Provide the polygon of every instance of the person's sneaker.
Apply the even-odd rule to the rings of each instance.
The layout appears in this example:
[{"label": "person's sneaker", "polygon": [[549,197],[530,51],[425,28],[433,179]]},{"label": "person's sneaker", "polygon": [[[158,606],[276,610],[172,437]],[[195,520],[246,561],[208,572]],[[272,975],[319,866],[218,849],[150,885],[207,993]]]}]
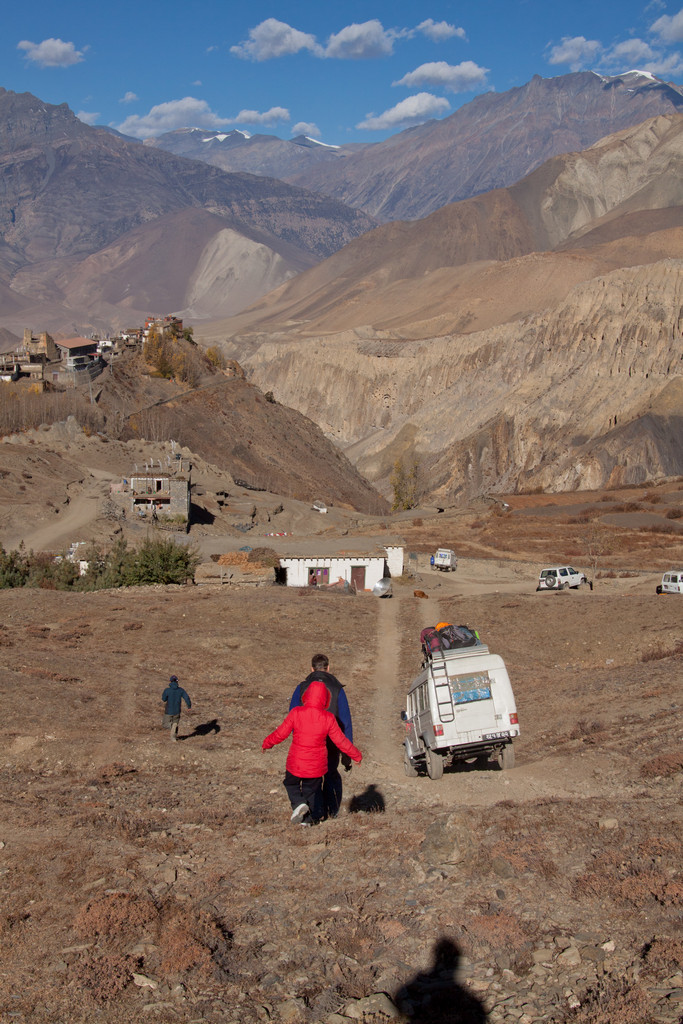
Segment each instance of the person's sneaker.
[{"label": "person's sneaker", "polygon": [[306,816],[310,813],[308,804],[302,803],[292,811],[290,821],[296,824],[301,824]]}]

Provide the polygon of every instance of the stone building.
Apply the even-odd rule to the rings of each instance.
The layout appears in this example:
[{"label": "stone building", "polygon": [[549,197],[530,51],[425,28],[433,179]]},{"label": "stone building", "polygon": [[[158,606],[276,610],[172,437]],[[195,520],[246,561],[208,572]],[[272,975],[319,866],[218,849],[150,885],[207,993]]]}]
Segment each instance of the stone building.
[{"label": "stone building", "polygon": [[136,471],[128,482],[130,490],[131,508],[134,516],[154,519],[190,523],[191,465],[187,460],[181,460],[175,465],[169,466],[166,472],[160,468],[157,472],[151,466],[141,473]]}]

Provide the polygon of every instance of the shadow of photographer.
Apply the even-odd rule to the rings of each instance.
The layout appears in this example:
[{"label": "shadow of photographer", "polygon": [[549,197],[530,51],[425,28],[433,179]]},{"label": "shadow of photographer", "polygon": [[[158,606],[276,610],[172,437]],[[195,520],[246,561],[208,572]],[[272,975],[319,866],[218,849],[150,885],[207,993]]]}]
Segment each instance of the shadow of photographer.
[{"label": "shadow of photographer", "polygon": [[435,944],[433,950],[433,964],[430,970],[418,974],[398,990],[393,997],[394,1004],[415,1024],[485,1024],[488,1016],[480,1000],[455,980],[461,954],[458,946],[452,939],[441,937]]},{"label": "shadow of photographer", "polygon": [[349,813],[383,813],[386,809],[384,796],[377,788],[375,784],[369,784],[363,793],[353,796],[349,803]]}]

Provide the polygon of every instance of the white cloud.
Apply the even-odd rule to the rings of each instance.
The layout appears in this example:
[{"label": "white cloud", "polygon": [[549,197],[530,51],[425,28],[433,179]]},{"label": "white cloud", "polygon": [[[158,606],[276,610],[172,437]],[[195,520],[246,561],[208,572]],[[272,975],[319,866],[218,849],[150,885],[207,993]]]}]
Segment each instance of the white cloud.
[{"label": "white cloud", "polygon": [[373,19],[360,24],[355,23],[347,26],[329,37],[325,51],[325,57],[341,59],[371,59],[390,55],[393,51],[394,41],[404,33],[394,30],[385,30],[379,20]]},{"label": "white cloud", "polygon": [[76,117],[81,121],[88,125],[93,125],[97,123],[101,115],[98,111],[93,113],[82,111],[76,112]]},{"label": "white cloud", "polygon": [[569,64],[571,71],[578,71],[593,63],[603,51],[602,44],[596,40],[588,40],[582,36],[575,37],[564,37],[559,45],[552,46],[547,57],[548,63],[552,65],[563,64]]},{"label": "white cloud", "polygon": [[260,112],[253,110],[244,109],[240,111],[236,117],[223,120],[221,124],[240,124],[263,125],[270,125],[280,121],[289,121],[291,117],[289,109],[281,107],[272,107],[268,111]]},{"label": "white cloud", "polygon": [[650,30],[653,34],[658,35],[662,41],[669,43],[675,43],[683,41],[683,8],[678,13],[672,16],[664,15],[659,18],[651,25]]},{"label": "white cloud", "polygon": [[404,100],[377,116],[370,114],[366,115],[366,119],[355,126],[359,129],[372,130],[382,130],[403,128],[422,123],[450,109],[447,99],[434,96],[428,93],[419,93]]},{"label": "white cloud", "polygon": [[156,105],[145,115],[131,115],[120,124],[115,126],[123,133],[138,138],[146,138],[188,126],[214,128],[236,122],[216,116],[205,101],[190,97],[185,98]]},{"label": "white cloud", "polygon": [[249,31],[249,39],[230,48],[230,52],[241,58],[256,61],[263,61],[278,57],[294,54],[306,49],[318,56],[322,56],[322,49],[313,35],[302,32],[274,18],[268,18],[257,26]]},{"label": "white cloud", "polygon": [[608,50],[603,59],[609,64],[631,69],[657,57],[649,44],[637,38],[633,38],[614,45]]},{"label": "white cloud", "polygon": [[442,61],[423,64],[397,81],[393,85],[402,85],[412,88],[426,85],[431,86],[438,86],[453,92],[465,92],[487,85],[486,76],[489,69],[484,68],[471,61],[466,61],[454,66]]},{"label": "white cloud", "polygon": [[668,56],[657,58],[640,67],[640,70],[645,71],[662,78],[680,77],[683,73],[683,58],[679,52],[674,52]]},{"label": "white cloud", "polygon": [[127,91],[124,95],[119,101],[120,103],[127,104],[139,101],[139,98],[135,93],[131,91]]},{"label": "white cloud", "polygon": [[313,138],[320,138],[321,134],[320,130],[315,123],[303,122],[301,121],[292,126],[291,132],[292,136],[304,135]]},{"label": "white cloud", "polygon": [[17,44],[17,49],[25,51],[25,58],[41,67],[66,67],[71,66],[82,61],[87,47],[82,51],[77,50],[72,42],[65,42],[60,39],[48,38],[39,43],[23,40]]},{"label": "white cloud", "polygon": [[430,18],[422,22],[417,26],[416,31],[420,32],[429,38],[433,41],[437,42],[454,37],[465,39],[466,34],[464,29],[450,24],[444,21],[436,22]]}]

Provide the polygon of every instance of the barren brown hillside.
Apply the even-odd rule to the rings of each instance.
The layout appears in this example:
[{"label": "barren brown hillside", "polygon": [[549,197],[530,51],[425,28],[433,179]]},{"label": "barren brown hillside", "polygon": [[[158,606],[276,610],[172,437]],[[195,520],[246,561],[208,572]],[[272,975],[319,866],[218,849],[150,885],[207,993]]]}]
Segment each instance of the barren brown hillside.
[{"label": "barren brown hillside", "polygon": [[[439,1024],[570,1022],[581,1024],[675,1024],[681,1020],[681,828],[680,611],[676,599],[597,590],[548,596],[520,591],[501,562],[486,573],[489,595],[467,596],[467,578],[420,577],[427,601],[403,586],[392,601],[292,592],[279,588],[159,588],[85,595],[3,591],[0,635],[5,742],[1,765],[0,927],[3,949],[0,1014],[18,1022],[132,1022],[144,1019],[285,1024],[400,1021]],[[422,625],[439,617],[469,622],[505,658],[515,688],[522,730],[514,770],[468,765],[436,782],[403,776],[399,709],[418,662],[417,639]],[[285,714],[290,692],[315,648],[327,649],[348,693],[364,763],[344,779],[345,799],[341,817],[308,830],[291,825],[282,783],[285,749],[261,754],[260,740]],[[194,705],[181,719],[181,741],[173,745],[162,728],[160,695],[171,672],[178,674]]]},{"label": "barren brown hillside", "polygon": [[[390,474],[397,458],[421,466],[421,497],[444,503],[493,491],[541,488],[555,491],[641,481],[653,477],[679,474],[681,407],[659,397],[679,377],[681,209],[680,168],[683,116],[673,114],[606,138],[584,152],[553,159],[513,187],[445,208],[418,223],[386,225],[368,234],[236,319],[202,328],[201,337],[240,357],[253,379],[293,407],[313,411],[324,432],[338,440],[361,471],[388,494]],[[316,374],[304,372],[313,354]]]}]

